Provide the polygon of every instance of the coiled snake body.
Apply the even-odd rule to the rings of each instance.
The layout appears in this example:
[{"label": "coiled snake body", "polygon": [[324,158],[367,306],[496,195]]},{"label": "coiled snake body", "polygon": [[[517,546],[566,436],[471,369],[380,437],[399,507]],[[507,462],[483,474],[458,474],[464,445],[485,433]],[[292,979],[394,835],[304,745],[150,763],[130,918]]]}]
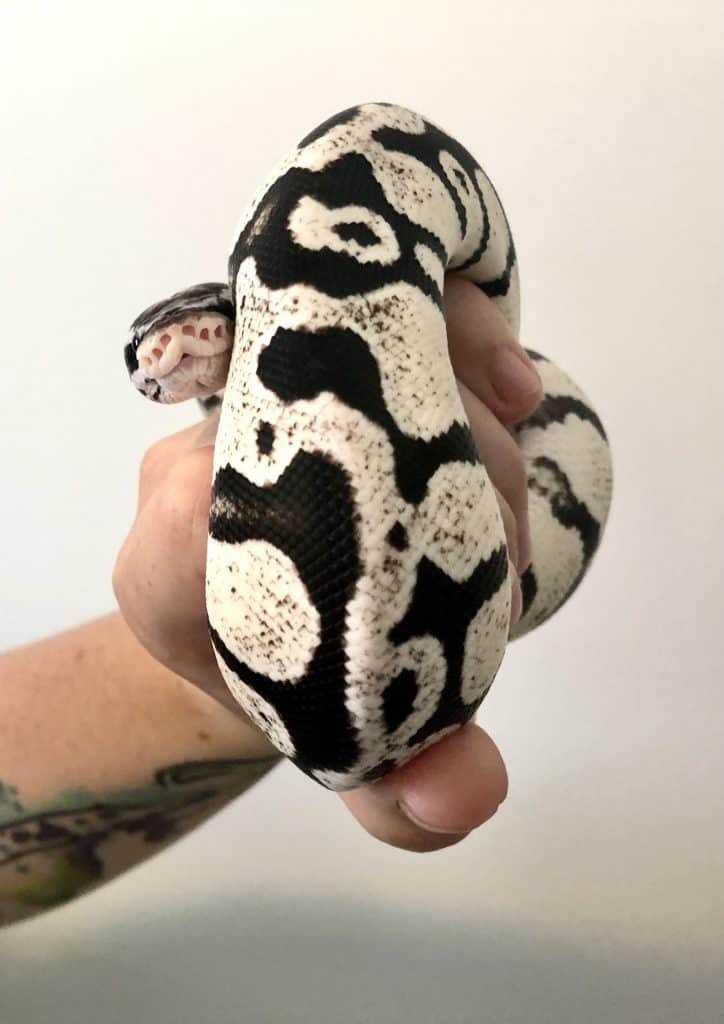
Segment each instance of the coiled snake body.
[{"label": "coiled snake body", "polygon": [[450,365],[442,301],[444,273],[454,271],[473,281],[499,306],[516,335],[519,321],[518,269],[506,216],[492,184],[467,150],[422,116],[391,104],[372,103],[345,110],[302,139],[258,192],[242,221],[229,260],[229,284],[199,284],[145,310],[133,323],[124,358],[135,387],[159,403],[198,395],[207,408],[223,398],[216,444],[207,561],[206,600],[210,634],[221,672],[237,700],[279,750],[322,785],[340,791],[378,778],[472,718],[495,677],[508,641],[542,623],[571,595],[589,566],[608,514],[612,479],[610,453],[603,426],[583,393],[559,368],[532,351],[544,385],[544,400],[533,415],[514,429],[528,472],[533,562],[522,578],[523,615],[509,632],[511,591],[505,533],[493,487],[478,455]]}]

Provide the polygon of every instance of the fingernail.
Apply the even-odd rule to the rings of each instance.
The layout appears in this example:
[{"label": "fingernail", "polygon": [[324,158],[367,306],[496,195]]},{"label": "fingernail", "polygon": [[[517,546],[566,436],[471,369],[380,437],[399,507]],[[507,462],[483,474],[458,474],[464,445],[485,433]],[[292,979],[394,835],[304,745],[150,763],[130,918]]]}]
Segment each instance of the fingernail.
[{"label": "fingernail", "polygon": [[402,814],[415,825],[425,831],[437,834],[456,835],[467,835],[472,830],[468,829],[447,828],[434,825],[424,821],[415,814],[403,800],[398,800],[397,805]]},{"label": "fingernail", "polygon": [[497,350],[493,357],[491,367],[491,382],[499,398],[507,404],[519,402],[540,392],[542,386],[540,378],[536,370],[526,363],[522,357],[513,349],[504,347]]}]

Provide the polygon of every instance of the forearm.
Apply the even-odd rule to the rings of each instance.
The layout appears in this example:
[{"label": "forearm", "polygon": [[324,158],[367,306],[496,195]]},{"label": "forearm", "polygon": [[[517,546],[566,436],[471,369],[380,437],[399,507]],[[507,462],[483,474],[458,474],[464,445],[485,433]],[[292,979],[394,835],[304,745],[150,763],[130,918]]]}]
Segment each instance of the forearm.
[{"label": "forearm", "polygon": [[249,787],[279,760],[269,745],[246,721],[154,661],[135,639],[119,614],[113,614],[59,635],[0,655],[0,924],[8,924],[87,892],[156,852],[197,825]]}]

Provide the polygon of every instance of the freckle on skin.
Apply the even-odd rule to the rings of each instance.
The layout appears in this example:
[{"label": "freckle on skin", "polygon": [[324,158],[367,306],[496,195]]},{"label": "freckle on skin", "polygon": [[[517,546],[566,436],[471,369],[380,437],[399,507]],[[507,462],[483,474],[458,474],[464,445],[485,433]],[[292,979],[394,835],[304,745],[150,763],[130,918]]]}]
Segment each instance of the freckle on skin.
[{"label": "freckle on skin", "polygon": [[196,733],[199,739],[205,741],[209,741],[211,737],[209,733],[204,730],[200,730]]}]

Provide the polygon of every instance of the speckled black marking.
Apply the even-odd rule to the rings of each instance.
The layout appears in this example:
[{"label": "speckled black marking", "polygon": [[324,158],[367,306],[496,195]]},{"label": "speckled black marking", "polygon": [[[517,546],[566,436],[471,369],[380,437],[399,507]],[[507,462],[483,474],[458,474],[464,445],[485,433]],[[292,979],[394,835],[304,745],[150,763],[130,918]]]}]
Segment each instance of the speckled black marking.
[{"label": "speckled black marking", "polygon": [[608,440],[602,423],[596,412],[583,402],[575,397],[560,395],[545,395],[533,414],[519,425],[519,431],[526,428],[545,427],[554,422],[563,422],[568,415],[574,415],[581,419],[591,423],[603,439]]},{"label": "speckled black marking", "polygon": [[359,751],[344,699],[346,653],[344,640],[347,604],[353,594],[362,571],[353,512],[354,502],[346,472],[330,459],[301,450],[276,482],[260,488],[229,466],[221,467],[214,480],[210,521],[210,536],[234,544],[256,539],[267,541],[286,554],[293,562],[321,619],[321,638],[303,679],[293,682],[280,682],[252,669],[229,650],[218,633],[211,627],[212,644],[228,667],[275,708],[285,723],[298,752],[294,762],[307,767],[346,770],[355,764]]},{"label": "speckled black marking", "polygon": [[497,297],[508,294],[510,286],[510,277],[513,266],[516,260],[516,254],[511,241],[511,245],[507,253],[505,270],[499,277],[490,281],[478,282],[474,282],[479,289],[491,299]]},{"label": "speckled black marking", "polygon": [[542,496],[548,501],[553,515],[566,529],[574,529],[578,534],[582,542],[584,554],[584,569],[596,550],[599,541],[600,525],[590,512],[586,504],[576,497],[566,474],[554,460],[540,455],[533,460],[528,483],[530,490]]},{"label": "speckled black marking", "polygon": [[[463,236],[467,228],[467,217],[463,203],[449,179],[440,161],[440,153],[449,153],[468,174],[472,187],[484,214],[483,232],[478,246],[468,259],[456,266],[456,270],[461,271],[477,263],[487,248],[489,240],[490,221],[485,201],[475,175],[476,170],[482,170],[477,162],[465,147],[437,127],[425,121],[426,132],[421,135],[407,133],[393,127],[383,127],[373,132],[373,138],[389,150],[406,153],[416,159],[435,172],[447,190],[454,204]],[[497,279],[477,285],[490,296],[507,294],[510,287],[510,273],[516,257],[512,236],[508,230],[509,242],[505,272]],[[490,183],[491,190],[498,197],[494,186]],[[507,219],[501,203],[500,208],[507,223]],[[457,170],[456,177],[461,174]]]},{"label": "speckled black marking", "polygon": [[522,605],[521,618],[525,615],[532,604],[538,591],[538,584],[532,566],[529,566],[520,578],[520,582],[522,595]]},{"label": "speckled black marking", "polygon": [[357,105],[344,110],[322,122],[319,126],[305,136],[297,145],[300,150],[325,135],[334,127],[352,122],[359,112],[361,106]]},{"label": "speckled black marking", "polygon": [[407,532],[403,524],[397,521],[388,532],[385,540],[398,551],[403,551],[407,549],[409,542]]},{"label": "speckled black marking", "polygon": [[467,192],[468,188],[467,181],[465,177],[459,169],[455,168],[453,171],[455,177],[462,189]]},{"label": "speckled black marking", "polygon": [[388,734],[394,732],[407,718],[413,709],[415,696],[418,690],[416,675],[411,669],[405,669],[395,676],[383,692],[383,713]]},{"label": "speckled black marking", "polygon": [[344,222],[332,226],[335,233],[343,240],[348,241],[353,240],[365,247],[377,244],[381,241],[376,234],[365,224],[361,222]]},{"label": "speckled black marking", "polygon": [[[241,232],[229,260],[229,277],[234,282],[241,263],[247,256],[254,256],[258,277],[270,289],[283,289],[302,282],[334,298],[367,292],[405,280],[428,296],[443,310],[442,294],[438,286],[422,269],[415,254],[417,244],[426,245],[446,265],[447,255],[439,238],[398,212],[388,201],[367,159],[358,153],[344,155],[320,171],[293,167],[273,183],[259,204],[256,214]],[[325,247],[316,251],[297,244],[289,229],[289,218],[302,198],[310,196],[331,210],[353,204],[362,206],[380,216],[395,234],[401,256],[390,265],[373,261],[362,263],[347,252],[338,252]]]},{"label": "speckled black marking", "polygon": [[408,502],[418,504],[424,499],[429,480],[443,463],[454,462],[479,463],[479,456],[469,426],[454,422],[447,431],[428,440],[408,437],[399,429],[384,399],[378,365],[367,344],[353,330],[330,327],[315,333],[278,328],[269,344],[261,354],[258,366],[259,379],[283,401],[288,403],[315,397],[324,391],[331,391],[344,403],[357,410],[385,430],[393,449],[396,481],[401,495]]},{"label": "speckled black marking", "polygon": [[[461,236],[465,235],[467,228],[467,217],[465,208],[456,189],[449,180],[447,174],[440,161],[440,156],[443,151],[451,153],[463,167],[474,169],[477,165],[471,155],[460,144],[455,142],[437,128],[425,122],[426,132],[422,134],[413,134],[388,126],[378,128],[372,134],[373,139],[383,145],[387,150],[407,154],[434,171],[448,192],[454,204],[460,226]],[[488,239],[486,234],[480,251],[483,252]],[[482,197],[475,185],[481,204],[485,210]]]},{"label": "speckled black marking", "polygon": [[468,578],[461,582],[455,581],[424,556],[420,560],[412,599],[403,618],[389,633],[390,641],[399,645],[414,637],[430,635],[436,637],[442,645],[446,662],[446,680],[435,711],[408,742],[412,746],[445,727],[466,722],[480,704],[482,697],[472,705],[466,704],[461,697],[462,673],[465,641],[468,627],[484,603],[494,596],[506,581],[508,570],[508,553],[504,545],[495,550],[488,559],[481,560]]},{"label": "speckled black marking", "polygon": [[273,426],[266,421],[262,421],[259,426],[257,432],[257,448],[260,454],[267,455],[272,451],[275,438],[275,431]]}]

